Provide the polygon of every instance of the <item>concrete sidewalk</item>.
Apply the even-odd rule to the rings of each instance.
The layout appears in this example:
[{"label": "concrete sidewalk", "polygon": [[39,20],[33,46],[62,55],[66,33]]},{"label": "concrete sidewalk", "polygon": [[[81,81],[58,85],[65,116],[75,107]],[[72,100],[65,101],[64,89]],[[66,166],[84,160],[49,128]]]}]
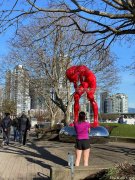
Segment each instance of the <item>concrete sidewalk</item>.
[{"label": "concrete sidewalk", "polygon": [[[0,180],[27,180],[50,179],[50,171],[51,167],[57,167],[61,168],[67,166],[67,156],[68,152],[74,153],[74,143],[67,143],[52,141],[35,141],[29,143],[25,146],[21,146],[16,142],[11,142],[10,146],[0,147]],[[118,163],[122,162],[127,161],[131,163],[135,163],[135,144],[131,143],[112,142],[107,144],[92,144],[91,150],[90,161],[90,167],[94,167],[113,166]],[[82,166],[82,161],[81,164]]]}]

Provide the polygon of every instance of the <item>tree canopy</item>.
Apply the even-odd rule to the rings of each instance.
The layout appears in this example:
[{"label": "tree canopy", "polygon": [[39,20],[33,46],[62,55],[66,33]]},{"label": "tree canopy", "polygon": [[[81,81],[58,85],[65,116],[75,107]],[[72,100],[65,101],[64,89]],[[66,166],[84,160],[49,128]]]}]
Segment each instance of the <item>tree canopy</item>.
[{"label": "tree canopy", "polygon": [[[32,16],[40,19],[42,18],[46,18],[50,17],[54,20],[47,26],[52,27],[54,24],[56,28],[63,27],[63,28],[67,27],[70,32],[73,28],[85,36],[90,37],[93,33],[93,40],[91,43],[83,41],[80,43],[75,43],[79,46],[91,46],[92,44],[92,49],[100,46],[100,48],[105,49],[109,48],[111,44],[118,40],[123,40],[132,44],[135,42],[135,0],[84,0],[46,0],[45,2],[34,0],[13,0],[12,1],[3,0],[0,7],[0,33],[4,32],[12,26],[14,26],[17,35],[18,27],[23,24],[27,25]],[[129,62],[131,69],[135,70],[134,69],[135,65],[135,61],[131,65]]]},{"label": "tree canopy", "polygon": [[[106,45],[107,48],[110,44],[121,36],[128,37],[135,34],[135,0],[98,0],[100,1],[92,0],[60,0],[58,1],[54,0],[49,3],[51,1],[46,1],[44,4],[39,1],[35,0],[25,0],[23,1],[19,0],[15,0],[9,3],[5,0],[3,0],[0,13],[0,26],[1,32],[5,30],[14,24],[18,26],[20,22],[26,20],[26,16],[33,15],[38,16],[42,14],[47,12],[51,12],[55,18],[54,23],[61,26],[66,26],[70,27],[73,26],[78,29],[81,33],[86,34],[95,34],[96,36],[95,43],[101,44],[102,46]],[[81,19],[85,22],[85,26],[82,27],[82,23],[79,23],[79,19]],[[65,19],[68,19],[68,25],[64,23]]]}]

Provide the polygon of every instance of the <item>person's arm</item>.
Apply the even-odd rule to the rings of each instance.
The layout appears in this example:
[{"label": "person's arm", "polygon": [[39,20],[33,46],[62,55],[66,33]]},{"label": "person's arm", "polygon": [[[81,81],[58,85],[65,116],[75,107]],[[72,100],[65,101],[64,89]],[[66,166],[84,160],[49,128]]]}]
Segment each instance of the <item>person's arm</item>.
[{"label": "person's arm", "polygon": [[2,118],[1,124],[2,130],[4,128],[3,125],[4,125],[3,120]]},{"label": "person's arm", "polygon": [[12,124],[12,119],[10,117],[9,126],[8,127],[10,128]]},{"label": "person's arm", "polygon": [[90,124],[89,122],[88,129],[88,133],[90,133],[90,129],[91,131],[90,127],[91,129]]},{"label": "person's arm", "polygon": [[16,122],[15,124],[15,119],[13,119],[11,123],[12,126],[15,126]]},{"label": "person's arm", "polygon": [[31,126],[31,124],[29,118],[27,118],[27,130],[30,130]]}]

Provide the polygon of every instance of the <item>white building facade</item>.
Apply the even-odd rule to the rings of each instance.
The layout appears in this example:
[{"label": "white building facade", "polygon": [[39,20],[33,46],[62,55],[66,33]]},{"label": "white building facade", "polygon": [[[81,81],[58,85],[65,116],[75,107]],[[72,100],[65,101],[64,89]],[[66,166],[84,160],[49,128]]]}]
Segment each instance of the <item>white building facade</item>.
[{"label": "white building facade", "polygon": [[101,93],[100,98],[100,112],[103,113],[128,113],[128,99],[127,95],[122,93],[118,93],[113,95],[108,95],[110,94],[103,92],[105,93]]},{"label": "white building facade", "polygon": [[[5,98],[10,98],[12,100],[16,103],[16,114],[19,115],[23,112],[25,112],[27,114],[30,109],[31,99],[30,101],[29,90],[29,78],[28,71],[21,65],[19,65],[15,67],[14,70],[7,74],[6,78],[6,82],[8,82],[8,86],[11,88],[7,88],[5,89],[10,89],[10,93],[9,95],[9,91],[7,95],[10,96]],[[10,76],[10,77],[8,76],[9,74]],[[10,86],[9,84],[10,81]],[[7,83],[6,84],[7,86]]]}]

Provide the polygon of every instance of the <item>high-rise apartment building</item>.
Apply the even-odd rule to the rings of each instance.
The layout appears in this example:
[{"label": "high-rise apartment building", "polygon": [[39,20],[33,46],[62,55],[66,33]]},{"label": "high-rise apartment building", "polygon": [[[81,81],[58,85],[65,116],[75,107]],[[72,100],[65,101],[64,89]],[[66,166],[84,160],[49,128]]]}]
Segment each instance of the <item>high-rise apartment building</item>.
[{"label": "high-rise apartment building", "polygon": [[31,79],[30,82],[30,89],[31,105],[31,109],[41,111],[39,110],[44,110],[45,108],[45,98],[44,94],[46,89],[47,89],[45,81],[43,78],[40,78],[36,79]]},{"label": "high-rise apartment building", "polygon": [[110,107],[106,104],[108,103],[107,100],[109,97],[109,93],[108,92],[104,92],[100,94],[100,112],[103,113],[107,113],[108,111],[108,107]]},{"label": "high-rise apartment building", "polygon": [[128,113],[128,99],[127,95],[126,95],[122,93],[118,93],[113,95],[109,95],[109,93],[108,92],[104,92],[100,94],[100,112],[103,113]]},{"label": "high-rise apartment building", "polygon": [[120,113],[128,113],[128,99],[127,95],[126,95],[122,93],[118,93],[114,95],[112,95],[112,112],[115,113],[115,112]]},{"label": "high-rise apartment building", "polygon": [[17,115],[22,113],[23,112],[27,113],[30,109],[30,104],[29,87],[29,76],[28,71],[21,65],[19,65],[15,67],[13,71],[8,71],[6,75],[6,86],[5,91],[6,89],[5,98],[8,99],[13,100],[16,104],[16,113]]}]

